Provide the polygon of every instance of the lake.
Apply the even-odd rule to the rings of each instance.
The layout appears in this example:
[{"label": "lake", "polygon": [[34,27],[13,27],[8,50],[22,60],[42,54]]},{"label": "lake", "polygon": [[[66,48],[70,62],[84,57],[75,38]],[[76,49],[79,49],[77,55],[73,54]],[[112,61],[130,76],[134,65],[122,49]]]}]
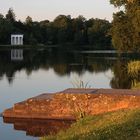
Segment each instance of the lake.
[{"label": "lake", "polygon": [[[20,49],[12,49],[0,50],[0,112],[2,112],[6,109],[12,107],[16,103],[24,100],[31,97],[38,95],[42,93],[51,93],[64,90],[64,89],[69,88],[75,87],[80,80],[84,82],[85,86],[87,83],[87,87],[98,88],[116,88],[127,89],[131,88],[132,83],[133,79],[131,79],[127,72],[127,66],[128,62],[136,60],[140,60],[139,55],[125,55],[122,57],[118,57],[117,53],[92,53],[92,51],[87,52],[81,51],[63,51],[55,48],[47,50],[41,49],[28,49],[24,50]],[[34,120],[30,121],[20,120],[5,120],[5,122],[1,116],[0,119],[0,139],[5,140],[35,140],[42,136],[45,132],[44,131],[48,132],[53,129],[56,133],[63,125],[65,130],[71,123],[69,122],[56,122],[38,121]],[[50,126],[53,126],[56,125],[55,130]],[[42,129],[43,133],[40,132]]]}]

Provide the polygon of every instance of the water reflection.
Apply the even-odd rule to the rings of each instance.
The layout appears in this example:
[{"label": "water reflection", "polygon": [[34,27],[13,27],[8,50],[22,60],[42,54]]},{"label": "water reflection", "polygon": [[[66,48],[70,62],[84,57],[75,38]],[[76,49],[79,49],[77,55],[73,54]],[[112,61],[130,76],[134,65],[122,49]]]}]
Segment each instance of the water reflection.
[{"label": "water reflection", "polygon": [[69,128],[74,121],[62,120],[46,120],[30,119],[15,119],[5,118],[3,119],[4,123],[9,123],[14,125],[14,129],[16,130],[20,130],[25,131],[27,136],[41,137],[49,135],[58,133],[59,131],[63,130],[63,131]]},{"label": "water reflection", "polygon": [[111,81],[110,83],[112,88],[125,89],[130,89],[138,85],[140,81],[140,61],[136,60],[138,61],[130,59],[129,61],[119,59],[114,65],[113,68],[114,76]]},{"label": "water reflection", "polygon": [[[14,81],[14,77],[17,72],[22,70],[24,69],[25,70],[27,75],[29,76],[31,75],[33,71],[37,71],[41,69],[48,71],[49,69],[53,69],[54,72],[61,77],[68,75],[72,72],[78,73],[76,74],[78,75],[82,75],[86,72],[95,73],[104,72],[104,73],[109,70],[113,71],[114,77],[110,80],[110,84],[112,88],[122,88],[120,89],[128,88],[126,89],[131,88],[132,80],[132,79],[127,71],[127,66],[129,62],[140,58],[132,58],[136,55],[132,55],[131,57],[126,56],[122,58],[118,58],[116,54],[93,54],[91,53],[63,52],[59,50],[52,51],[44,50],[30,50],[32,49],[24,50],[19,49],[17,50],[8,50],[0,51],[0,77],[6,76],[10,84]],[[23,52],[24,54],[24,60],[23,57]],[[21,60],[19,61],[15,61],[16,60]]]},{"label": "water reflection", "polygon": [[121,89],[130,89],[131,87],[131,82],[132,82],[130,77],[127,71],[127,63],[130,61],[126,60],[118,59],[114,65],[113,64],[112,70],[114,74],[114,76],[110,82],[112,88]]},{"label": "water reflection", "polygon": [[[50,92],[59,91],[66,88],[69,88],[71,84],[70,81],[75,79],[71,79],[74,74],[78,75],[88,81],[83,81],[87,83],[90,79],[90,84],[93,88],[116,88],[127,89],[132,88],[135,84],[140,85],[140,69],[130,69],[138,64],[140,66],[140,56],[136,57],[136,55],[127,56],[119,57],[115,54],[96,54],[80,52],[65,52],[58,50],[43,50],[28,49],[24,50],[20,50],[19,52],[14,50],[0,50],[0,78],[1,93],[0,108],[1,112],[5,109],[12,106],[14,103],[19,102],[43,92],[49,91]],[[57,122],[34,120],[11,120],[3,119],[7,123],[12,123],[15,129],[20,130],[26,131],[27,135],[38,136],[42,136],[45,134],[56,133],[61,128],[66,128],[70,126],[70,122]],[[15,57],[12,61],[11,55],[15,53],[19,54],[16,56],[23,56],[23,59],[16,60]],[[1,122],[0,126],[2,131],[7,132],[7,127],[3,128],[3,124]],[[13,83],[12,87],[7,84],[6,80],[8,80],[9,84]],[[3,134],[4,138],[8,135]],[[134,74],[129,71],[134,71]],[[15,139],[16,135],[12,137]],[[132,66],[128,64],[134,64]]]},{"label": "water reflection", "polygon": [[22,61],[23,59],[23,49],[12,49],[11,52],[11,61]]},{"label": "water reflection", "polygon": [[132,82],[131,87],[134,88],[140,88],[140,61],[131,61],[130,63],[129,61],[127,68],[128,66],[128,72],[130,79],[131,77]]}]

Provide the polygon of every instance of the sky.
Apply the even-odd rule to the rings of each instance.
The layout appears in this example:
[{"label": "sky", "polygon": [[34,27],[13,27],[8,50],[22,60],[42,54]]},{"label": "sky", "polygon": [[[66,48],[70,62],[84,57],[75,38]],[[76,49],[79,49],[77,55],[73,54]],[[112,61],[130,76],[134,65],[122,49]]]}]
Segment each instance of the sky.
[{"label": "sky", "polygon": [[82,15],[86,18],[88,19],[91,18],[95,18],[106,19],[110,21],[112,20],[112,13],[116,11],[112,4],[111,6],[108,0],[0,0],[0,14],[1,12],[4,16],[6,14],[9,8],[13,8],[14,11],[16,15],[16,19],[19,20],[25,21],[25,20],[27,16],[31,16],[34,21],[39,21],[47,19],[51,21],[54,20],[55,17],[61,14],[66,15],[71,15],[72,17],[76,17],[80,15]]}]

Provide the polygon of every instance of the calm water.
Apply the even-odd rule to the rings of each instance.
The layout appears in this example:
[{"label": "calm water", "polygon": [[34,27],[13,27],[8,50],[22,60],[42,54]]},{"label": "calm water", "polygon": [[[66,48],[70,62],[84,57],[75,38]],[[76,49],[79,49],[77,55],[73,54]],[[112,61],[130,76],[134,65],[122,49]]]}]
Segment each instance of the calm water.
[{"label": "calm water", "polygon": [[[139,59],[131,57],[131,59],[127,57],[119,58],[114,55],[116,54],[101,54],[78,52],[63,52],[59,50],[23,50],[18,50],[1,50],[0,53],[0,112],[2,112],[6,109],[10,107],[15,103],[37,95],[41,93],[50,93],[59,91],[63,90],[67,88],[73,87],[72,83],[77,79],[80,79],[86,83],[89,82],[88,85],[94,88],[130,88],[132,83],[126,71],[127,62]],[[36,134],[32,134],[32,132],[27,132],[28,125],[25,130],[24,126],[30,123],[23,121],[20,124],[20,120],[12,121],[6,121],[9,123],[4,123],[2,118],[0,118],[0,139],[5,140],[33,140],[39,139],[40,133],[37,129],[38,128],[43,130],[49,125],[54,124],[51,122],[45,122],[46,126],[40,124],[43,122],[32,122],[30,125],[31,128],[37,128],[33,131],[37,130]],[[56,122],[57,126],[61,126],[61,124]],[[16,131],[20,129],[25,131]],[[25,136],[29,134],[31,136]],[[38,137],[33,137],[33,135],[36,136]]]}]

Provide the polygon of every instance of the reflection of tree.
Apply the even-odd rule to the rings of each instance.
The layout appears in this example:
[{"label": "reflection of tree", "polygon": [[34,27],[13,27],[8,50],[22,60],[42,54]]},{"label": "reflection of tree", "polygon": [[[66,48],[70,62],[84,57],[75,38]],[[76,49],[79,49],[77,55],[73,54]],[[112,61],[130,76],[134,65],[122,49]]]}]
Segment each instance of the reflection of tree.
[{"label": "reflection of tree", "polygon": [[109,57],[105,57],[109,55],[97,54],[83,54],[77,53],[63,52],[59,50],[57,50],[50,52],[43,50],[45,51],[29,50],[24,50],[24,60],[22,61],[16,61],[14,62],[10,60],[10,50],[8,51],[0,51],[0,81],[5,75],[10,84],[11,83],[12,83],[16,74],[17,71],[25,70],[26,73],[29,77],[33,71],[37,71],[40,69],[46,70],[53,69],[56,74],[60,76],[70,75],[72,71],[73,72],[77,74],[82,76],[86,71],[93,73],[96,73],[108,71],[110,69],[112,69],[113,74],[114,72],[114,76],[112,79],[110,83],[112,88],[122,88],[122,89],[126,88],[128,89],[137,84],[137,86],[140,81],[139,69],[134,75],[130,74],[130,67],[132,72],[132,70],[137,70],[136,66],[140,66],[139,61],[137,62],[131,60],[130,62],[125,60],[120,59],[116,60],[110,58],[113,56]]},{"label": "reflection of tree", "polygon": [[140,61],[130,61],[132,62],[128,63],[128,73],[132,80],[132,87],[137,88],[139,88],[140,86]]},{"label": "reflection of tree", "polygon": [[112,88],[123,89],[127,89],[131,88],[131,82],[129,76],[128,78],[127,67],[127,62],[126,62],[119,60],[114,65],[113,69],[114,75],[113,79],[111,81],[111,86]]},{"label": "reflection of tree", "polygon": [[11,82],[17,71],[25,70],[27,75],[29,76],[33,71],[37,71],[40,69],[48,70],[49,68],[53,69],[56,74],[60,76],[68,75],[72,72],[74,72],[80,75],[84,74],[86,71],[93,72],[91,73],[96,72],[96,73],[105,71],[109,69],[113,65],[114,61],[110,60],[107,60],[103,58],[99,58],[88,54],[72,53],[64,52],[57,50],[50,52],[43,50],[45,51],[29,50],[24,50],[24,60],[19,62],[20,61],[11,61],[10,58],[10,50],[6,51],[0,51],[0,77],[4,77],[2,76],[6,75],[8,81]]},{"label": "reflection of tree", "polygon": [[138,62],[140,63],[140,61],[135,62],[136,61],[128,62],[123,60],[122,62],[122,60],[118,60],[116,64],[115,63],[113,68],[114,76],[112,80],[111,81],[111,86],[112,88],[123,89],[129,89],[131,88],[140,82],[140,72],[139,74],[140,70],[137,66],[139,66],[140,69],[140,65],[138,65]]},{"label": "reflection of tree", "polygon": [[54,71],[59,75],[62,76],[66,74],[68,70],[67,67],[67,65],[61,64],[57,64],[53,66]]}]

